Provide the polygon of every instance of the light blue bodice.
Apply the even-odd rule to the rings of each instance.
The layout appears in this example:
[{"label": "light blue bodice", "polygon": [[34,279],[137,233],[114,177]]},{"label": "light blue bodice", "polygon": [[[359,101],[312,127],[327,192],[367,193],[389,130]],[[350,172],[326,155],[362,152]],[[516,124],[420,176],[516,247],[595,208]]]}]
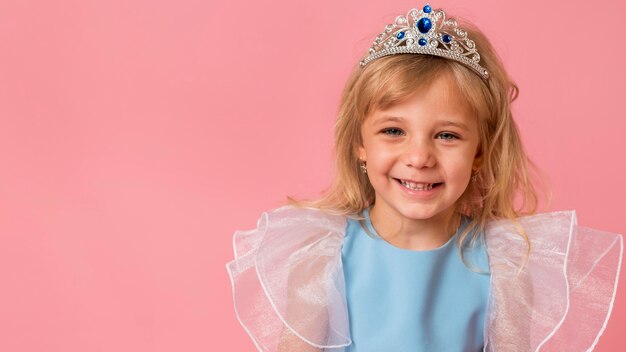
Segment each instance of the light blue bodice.
[{"label": "light blue bodice", "polygon": [[[344,271],[352,344],[346,348],[346,352],[380,352],[384,351],[403,352],[448,352],[483,351],[483,328],[490,286],[490,274],[471,271],[461,260],[457,248],[457,233],[444,245],[434,250],[418,251],[398,248],[383,240],[372,227],[369,217],[369,208],[364,213],[366,224],[373,236],[366,233],[357,220],[349,219],[342,249],[342,260]],[[488,271],[488,259],[485,246],[480,244],[472,249],[465,249],[466,260],[484,271]],[[467,224],[467,219],[463,219],[461,228]]]}]

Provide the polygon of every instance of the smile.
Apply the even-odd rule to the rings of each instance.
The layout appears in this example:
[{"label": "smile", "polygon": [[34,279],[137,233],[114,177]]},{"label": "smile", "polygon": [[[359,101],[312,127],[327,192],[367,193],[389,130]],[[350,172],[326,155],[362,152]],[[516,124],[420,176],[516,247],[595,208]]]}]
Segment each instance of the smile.
[{"label": "smile", "polygon": [[430,190],[437,187],[441,185],[443,183],[419,183],[397,179],[393,179],[395,180],[403,186],[408,189],[416,191],[425,191]]}]

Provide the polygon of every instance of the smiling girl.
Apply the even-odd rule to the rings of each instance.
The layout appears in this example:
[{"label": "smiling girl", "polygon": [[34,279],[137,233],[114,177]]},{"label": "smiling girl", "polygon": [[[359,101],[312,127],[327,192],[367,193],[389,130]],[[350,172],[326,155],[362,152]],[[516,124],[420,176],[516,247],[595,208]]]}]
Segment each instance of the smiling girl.
[{"label": "smiling girl", "polygon": [[421,81],[424,87],[415,87],[415,93],[386,109],[373,111],[365,120],[361,127],[362,144],[357,148],[358,157],[368,175],[369,181],[376,194],[370,213],[371,221],[387,241],[398,247],[417,250],[429,250],[445,244],[458,227],[458,220],[453,222],[454,217],[460,215],[455,209],[455,205],[467,189],[472,173],[476,174],[480,166],[478,124],[470,106],[463,99],[463,94],[456,85],[452,76],[443,64],[437,67],[431,63],[432,69],[442,71],[432,78],[432,82]]},{"label": "smiling girl", "polygon": [[467,24],[461,25],[428,5],[411,11],[387,26],[349,78],[342,98],[335,130],[337,177],[322,199],[311,201],[290,200],[290,204],[262,215],[255,230],[235,232],[235,259],[226,265],[231,277],[237,317],[260,351],[536,351],[545,349],[590,350],[597,342],[611,311],[623,249],[621,236],[577,226],[574,211],[533,214],[538,200],[527,170],[531,162],[524,153],[510,107],[518,92],[484,34]]}]

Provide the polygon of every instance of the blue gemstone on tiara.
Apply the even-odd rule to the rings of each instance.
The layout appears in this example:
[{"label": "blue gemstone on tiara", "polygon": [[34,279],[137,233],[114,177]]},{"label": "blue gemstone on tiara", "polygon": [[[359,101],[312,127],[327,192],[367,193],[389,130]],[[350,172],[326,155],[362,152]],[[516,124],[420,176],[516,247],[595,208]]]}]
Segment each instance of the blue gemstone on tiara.
[{"label": "blue gemstone on tiara", "polygon": [[418,42],[419,45],[421,46],[425,46],[427,44],[427,40],[424,38],[420,38]]},{"label": "blue gemstone on tiara", "polygon": [[451,41],[451,36],[447,34],[443,35],[442,38],[443,42],[448,43],[452,42]]},{"label": "blue gemstone on tiara", "polygon": [[426,4],[423,8],[424,13],[431,13],[432,9],[430,5],[427,4],[427,6]]},{"label": "blue gemstone on tiara", "polygon": [[420,33],[424,34],[428,33],[431,29],[432,28],[432,24],[431,20],[425,17],[423,17],[417,22],[416,26],[418,29]]},{"label": "blue gemstone on tiara", "polygon": [[405,37],[405,33],[402,31],[398,33],[397,32],[396,38],[399,40],[403,39]]}]

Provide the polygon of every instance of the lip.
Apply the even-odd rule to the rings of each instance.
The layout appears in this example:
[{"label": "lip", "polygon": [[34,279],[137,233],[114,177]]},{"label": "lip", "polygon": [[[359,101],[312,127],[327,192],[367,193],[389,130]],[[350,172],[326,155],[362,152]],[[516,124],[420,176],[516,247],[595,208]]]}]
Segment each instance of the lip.
[{"label": "lip", "polygon": [[[411,197],[409,198],[426,200],[435,197],[440,190],[444,187],[445,183],[441,182],[421,182],[404,179],[398,179],[394,178],[394,181],[405,195]],[[418,183],[438,183],[438,186],[434,187],[429,190],[414,190],[407,188],[400,183],[399,180]]]},{"label": "lip", "polygon": [[431,181],[418,181],[411,179],[407,179],[393,178],[396,180],[400,180],[402,181],[415,183],[422,184],[430,184],[441,183],[443,182]]}]

